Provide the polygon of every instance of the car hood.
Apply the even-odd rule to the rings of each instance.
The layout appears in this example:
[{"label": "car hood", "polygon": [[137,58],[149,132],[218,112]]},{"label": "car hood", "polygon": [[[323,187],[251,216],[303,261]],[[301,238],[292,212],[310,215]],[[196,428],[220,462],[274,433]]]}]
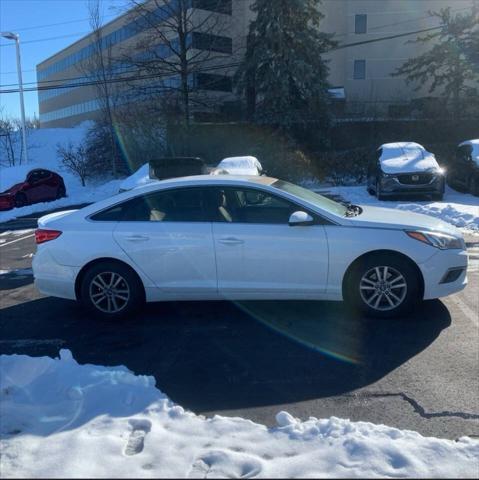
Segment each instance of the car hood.
[{"label": "car hood", "polygon": [[10,195],[14,194],[21,190],[24,184],[25,183],[17,183],[3,192],[2,195],[6,195],[4,194]]},{"label": "car hood", "polygon": [[382,228],[404,230],[409,229],[435,231],[446,233],[459,237],[463,236],[456,227],[437,218],[430,216],[402,210],[389,208],[384,208],[364,205],[360,207],[364,210],[359,216],[350,218],[351,223],[361,227],[374,228]]}]

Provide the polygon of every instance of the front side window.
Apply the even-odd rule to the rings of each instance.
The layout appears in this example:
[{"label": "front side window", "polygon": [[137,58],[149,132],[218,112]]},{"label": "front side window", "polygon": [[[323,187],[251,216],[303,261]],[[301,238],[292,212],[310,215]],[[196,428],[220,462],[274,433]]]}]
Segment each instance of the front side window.
[{"label": "front side window", "polygon": [[147,222],[205,222],[209,221],[206,211],[204,202],[205,196],[204,190],[200,188],[186,188],[184,189],[174,189],[157,192],[134,198],[123,203],[110,208],[92,216],[90,220],[99,221]]},{"label": "front side window", "polygon": [[314,192],[294,184],[282,180],[278,180],[271,185],[273,187],[293,195],[332,214],[344,217],[348,209],[344,205]]},{"label": "front side window", "polygon": [[301,208],[292,203],[262,190],[237,187],[214,188],[213,198],[210,197],[210,203],[212,207],[212,217],[214,222],[241,223],[266,224],[280,224],[287,225],[291,214]]}]

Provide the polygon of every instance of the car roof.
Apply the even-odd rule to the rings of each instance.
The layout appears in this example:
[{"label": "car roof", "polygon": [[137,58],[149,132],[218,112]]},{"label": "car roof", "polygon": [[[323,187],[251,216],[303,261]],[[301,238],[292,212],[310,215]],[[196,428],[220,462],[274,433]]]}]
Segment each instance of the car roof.
[{"label": "car roof", "polygon": [[470,145],[479,145],[479,139],[472,139],[470,140],[466,140],[459,144],[459,146]]},{"label": "car roof", "polygon": [[[262,176],[236,175],[225,174],[223,175],[200,175],[185,177],[179,177],[157,181],[154,185],[158,186],[158,184],[164,185],[173,184],[179,184],[183,185],[194,184],[196,185],[201,184],[222,184],[243,182],[246,183],[252,183],[269,186],[278,180],[278,179],[272,177]],[[152,188],[152,184],[144,187],[147,188]]]},{"label": "car roof", "polygon": [[386,149],[408,150],[414,149],[425,150],[425,148],[421,145],[415,142],[390,142],[392,143],[387,143],[380,146],[379,148]]}]

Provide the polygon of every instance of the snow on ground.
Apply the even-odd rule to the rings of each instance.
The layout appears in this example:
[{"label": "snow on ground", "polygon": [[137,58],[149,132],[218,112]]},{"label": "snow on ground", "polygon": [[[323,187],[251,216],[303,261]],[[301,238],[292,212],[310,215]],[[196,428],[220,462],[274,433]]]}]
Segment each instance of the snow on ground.
[{"label": "snow on ground", "polygon": [[447,187],[443,201],[438,202],[434,201],[410,201],[406,199],[398,201],[380,201],[375,197],[370,195],[366,190],[366,186],[342,187],[328,187],[322,188],[317,186],[313,189],[319,193],[327,192],[336,195],[354,204],[378,206],[388,208],[405,210],[437,217],[460,228],[466,233],[479,233],[479,198],[469,194],[464,194]]},{"label": "snow on ground", "polygon": [[121,180],[99,179],[93,182],[87,182],[87,187],[82,187],[80,180],[61,165],[56,153],[57,144],[66,144],[70,142],[77,144],[82,141],[89,126],[88,122],[74,128],[39,129],[30,131],[28,137],[29,153],[29,159],[28,163],[10,167],[0,166],[0,193],[15,184],[24,181],[28,172],[35,168],[45,168],[59,173],[64,179],[68,197],[56,201],[33,204],[22,208],[16,208],[6,211],[0,211],[0,223],[22,216],[55,208],[60,208],[78,204],[94,202],[108,197],[118,192]]},{"label": "snow on ground", "polygon": [[424,437],[417,433],[363,422],[356,423],[336,418],[299,421],[285,412],[277,413],[277,427],[270,428],[239,418],[216,417],[208,419],[194,414],[173,403],[156,388],[153,377],[136,376],[124,367],[106,367],[78,364],[67,350],[61,350],[59,359],[13,355],[0,357],[0,445],[2,452],[0,463],[2,477],[80,477],[245,478],[368,477],[395,478],[400,477],[427,478],[436,477],[477,478],[479,471],[479,441],[464,437],[456,441]]}]

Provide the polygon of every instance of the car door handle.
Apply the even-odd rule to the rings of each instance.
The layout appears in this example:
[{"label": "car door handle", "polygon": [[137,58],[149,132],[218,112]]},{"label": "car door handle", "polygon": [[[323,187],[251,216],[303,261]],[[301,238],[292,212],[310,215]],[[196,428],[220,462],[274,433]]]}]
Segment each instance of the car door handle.
[{"label": "car door handle", "polygon": [[229,238],[221,238],[219,241],[219,243],[226,245],[238,245],[246,243],[244,241],[244,240],[232,237],[227,237]]},{"label": "car door handle", "polygon": [[151,238],[145,235],[133,235],[131,236],[127,236],[126,239],[127,241],[134,242],[140,242],[147,241]]}]

